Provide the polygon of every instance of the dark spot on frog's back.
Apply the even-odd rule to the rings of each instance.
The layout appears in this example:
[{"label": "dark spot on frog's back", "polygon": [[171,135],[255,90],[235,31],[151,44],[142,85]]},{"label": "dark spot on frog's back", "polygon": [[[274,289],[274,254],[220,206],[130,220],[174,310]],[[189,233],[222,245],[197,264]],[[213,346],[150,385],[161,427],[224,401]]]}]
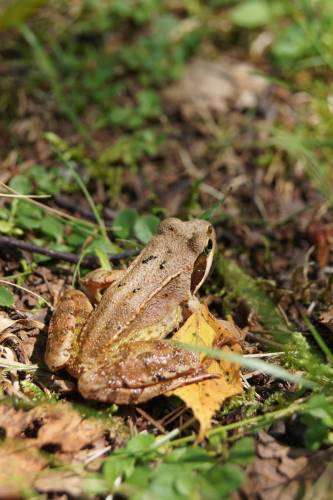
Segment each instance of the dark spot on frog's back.
[{"label": "dark spot on frog's back", "polygon": [[159,267],[161,270],[165,269],[165,267],[166,261],[162,261],[159,266]]},{"label": "dark spot on frog's back", "polygon": [[157,257],[158,256],[151,255],[145,259],[142,260],[142,264],[145,264],[152,260],[156,259]]}]

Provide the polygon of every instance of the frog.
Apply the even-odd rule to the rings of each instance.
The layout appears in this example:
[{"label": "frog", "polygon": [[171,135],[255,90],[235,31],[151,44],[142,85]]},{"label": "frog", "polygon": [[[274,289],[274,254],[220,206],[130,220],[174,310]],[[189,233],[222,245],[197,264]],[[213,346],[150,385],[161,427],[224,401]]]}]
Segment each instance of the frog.
[{"label": "frog", "polygon": [[56,306],[50,322],[45,355],[46,364],[52,371],[65,370],[78,381],[78,390],[84,398],[106,403],[127,404],[139,404],[182,386],[199,382],[217,376],[207,372],[207,367],[198,354],[173,343],[169,337],[200,304],[197,294],[210,272],[216,245],[215,229],[208,221],[197,219],[186,221],[171,217],[162,220],[155,235],[134,259],[127,269],[90,271],[81,281],[82,290],[71,288],[66,291]]}]

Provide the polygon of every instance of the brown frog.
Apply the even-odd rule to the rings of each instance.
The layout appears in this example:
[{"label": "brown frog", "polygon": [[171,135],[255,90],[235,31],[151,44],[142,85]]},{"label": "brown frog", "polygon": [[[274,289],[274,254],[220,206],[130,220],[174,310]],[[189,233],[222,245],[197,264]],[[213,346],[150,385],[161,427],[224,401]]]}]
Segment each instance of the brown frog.
[{"label": "brown frog", "polygon": [[[98,270],[88,274],[81,283],[88,294],[72,289],[66,292],[56,308],[51,320],[45,358],[47,365],[53,370],[65,369],[77,379],[79,391],[86,398],[121,404],[140,403],[181,386],[214,377],[207,372],[197,353],[182,349],[163,339],[181,324],[184,310],[193,311],[199,302],[195,295],[206,278],[211,266],[215,245],[215,233],[212,225],[202,219],[185,222],[175,218],[168,218],[161,222],[157,233],[125,271],[106,271]],[[101,289],[106,289],[95,309],[87,296],[95,299]]]}]

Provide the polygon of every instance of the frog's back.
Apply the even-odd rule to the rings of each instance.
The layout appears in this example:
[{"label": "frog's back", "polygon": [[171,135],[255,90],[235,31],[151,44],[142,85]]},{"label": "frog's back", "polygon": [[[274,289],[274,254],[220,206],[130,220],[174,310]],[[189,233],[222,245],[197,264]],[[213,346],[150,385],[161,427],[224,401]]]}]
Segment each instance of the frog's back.
[{"label": "frog's back", "polygon": [[[121,279],[112,284],[105,292],[100,303],[91,316],[83,332],[82,347],[83,356],[89,353],[89,357],[94,356],[99,352],[104,344],[117,336],[123,335],[132,323],[138,324],[138,319],[140,315],[142,325],[152,324],[164,316],[166,312],[187,299],[188,283],[190,279],[191,259],[184,257],[184,239],[176,239],[169,245],[162,236],[157,236],[152,242],[145,247],[139,256],[135,259]],[[178,257],[182,254],[183,258]]]},{"label": "frog's back", "polygon": [[158,322],[183,302],[189,299],[193,266],[198,256],[203,250],[203,243],[209,224],[203,221],[182,222],[178,219],[166,219],[160,225],[158,233],[147,245],[129,267],[125,274],[105,292],[100,303],[90,318],[82,335],[82,358],[86,357],[93,358],[108,344],[122,335],[124,339],[134,329],[148,326]]}]

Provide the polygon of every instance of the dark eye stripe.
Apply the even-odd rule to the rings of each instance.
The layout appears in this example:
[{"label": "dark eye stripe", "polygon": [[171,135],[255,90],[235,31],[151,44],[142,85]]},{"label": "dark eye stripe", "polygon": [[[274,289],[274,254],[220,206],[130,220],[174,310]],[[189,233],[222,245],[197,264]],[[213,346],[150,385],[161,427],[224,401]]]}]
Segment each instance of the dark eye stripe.
[{"label": "dark eye stripe", "polygon": [[194,265],[193,270],[191,277],[191,292],[193,293],[201,282],[205,274],[207,265],[207,259],[205,255],[201,254],[197,259]]}]

